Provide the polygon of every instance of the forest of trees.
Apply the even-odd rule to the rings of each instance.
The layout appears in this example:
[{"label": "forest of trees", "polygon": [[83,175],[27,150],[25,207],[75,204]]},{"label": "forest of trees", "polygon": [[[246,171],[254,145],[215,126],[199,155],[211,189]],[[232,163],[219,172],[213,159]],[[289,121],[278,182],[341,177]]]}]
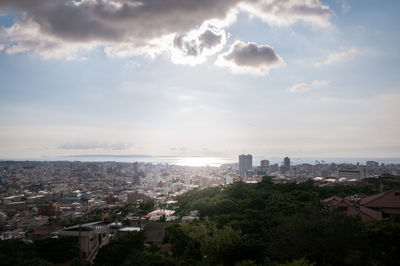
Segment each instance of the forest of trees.
[{"label": "forest of trees", "polygon": [[321,200],[334,195],[346,196],[361,192],[368,195],[378,193],[373,186],[346,186],[316,187],[311,181],[304,184],[292,184],[278,185],[270,183],[270,178],[265,177],[262,182],[255,184],[236,183],[228,187],[220,187],[190,191],[178,198],[179,205],[178,214],[188,214],[190,210],[199,210],[201,219],[183,225],[175,224],[168,227],[165,241],[172,244],[173,257],[178,264],[235,265],[276,265],[285,263],[327,265],[400,265],[400,217],[392,217],[380,221],[364,222],[358,217],[349,217],[339,211],[329,212],[321,205]]}]

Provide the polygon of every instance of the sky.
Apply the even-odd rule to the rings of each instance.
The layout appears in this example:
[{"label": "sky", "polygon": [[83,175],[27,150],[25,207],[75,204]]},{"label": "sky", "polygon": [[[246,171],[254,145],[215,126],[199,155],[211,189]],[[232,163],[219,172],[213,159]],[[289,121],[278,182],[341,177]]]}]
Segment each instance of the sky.
[{"label": "sky", "polygon": [[242,153],[272,157],[400,157],[400,16],[400,1],[299,0],[85,0],[0,0],[0,158],[37,158],[44,156],[95,154],[119,155],[136,154],[184,156],[214,156],[235,157]]}]

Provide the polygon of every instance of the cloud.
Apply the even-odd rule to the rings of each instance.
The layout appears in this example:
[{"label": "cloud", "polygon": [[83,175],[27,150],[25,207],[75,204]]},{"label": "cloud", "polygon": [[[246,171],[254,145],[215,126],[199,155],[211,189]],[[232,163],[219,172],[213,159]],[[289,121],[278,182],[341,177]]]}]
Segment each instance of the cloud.
[{"label": "cloud", "polygon": [[4,49],[4,45],[0,45],[0,52]]},{"label": "cloud", "polygon": [[312,81],[311,85],[308,83],[299,83],[287,88],[286,89],[287,92],[294,93],[303,93],[309,91],[313,88],[318,88],[325,87],[329,85],[329,81],[325,80],[315,80],[313,81]]},{"label": "cloud", "polygon": [[321,87],[325,87],[329,85],[329,81],[325,80],[315,80],[312,82],[312,86],[315,87],[319,88]]},{"label": "cloud", "polygon": [[81,41],[104,40],[112,42],[130,39],[137,36],[141,40],[157,38],[163,35],[178,32],[185,32],[201,24],[207,19],[216,18],[223,19],[231,8],[238,4],[238,0],[205,1],[187,0],[183,5],[181,0],[168,0],[164,1],[156,0],[137,1],[131,0],[83,0],[79,2],[71,0],[45,0],[27,1],[3,0],[1,6],[14,8],[25,13],[25,19],[31,19],[39,24],[42,32],[70,41]]},{"label": "cloud", "polygon": [[351,7],[346,1],[342,0],[341,3],[341,7],[343,15],[344,14],[348,12],[351,8]]},{"label": "cloud", "polygon": [[287,88],[286,87],[286,91],[292,93],[303,93],[310,90],[311,88],[309,84],[307,83],[299,83]]},{"label": "cloud", "polygon": [[18,1],[5,0],[1,2],[0,7],[15,9],[23,14],[23,18],[6,31],[9,42],[14,44],[8,50],[10,54],[20,52],[32,52],[46,58],[70,58],[82,50],[92,49],[98,45],[105,46],[107,55],[116,56],[129,56],[148,53],[154,56],[163,52],[163,46],[156,42],[164,37],[179,34],[184,34],[200,26],[205,22],[212,19],[217,24],[229,18],[230,13],[240,0],[223,0],[219,1],[207,0],[203,1],[186,0],[183,5],[181,0],[168,0],[164,1],[156,0],[137,1],[131,0],[84,0],[80,1],[66,0],[52,1],[54,0]]},{"label": "cloud", "polygon": [[268,75],[270,69],[280,67],[285,65],[283,60],[275,51],[271,46],[265,45],[259,45],[253,42],[246,43],[241,41],[235,41],[230,48],[228,52],[221,54],[218,58],[216,62],[217,65],[229,68],[233,73],[248,74],[256,75],[261,76]]},{"label": "cloud", "polygon": [[12,27],[5,29],[5,33],[12,45],[5,50],[7,54],[12,54],[28,52],[32,52],[40,56],[45,59],[53,58],[60,59],[73,60],[85,58],[81,54],[96,47],[96,42],[70,42],[62,40],[52,35],[41,33],[40,25],[32,19],[27,19],[27,18],[22,21],[15,23]]},{"label": "cloud", "polygon": [[75,143],[66,143],[59,146],[60,149],[73,150],[82,150],[101,149],[105,149],[109,146],[103,143],[91,142],[77,142]]},{"label": "cloud", "polygon": [[214,47],[220,43],[221,43],[222,37],[223,36],[216,33],[209,29],[208,29],[199,36],[199,39],[201,43],[201,47],[204,48],[210,48]]},{"label": "cloud", "polygon": [[170,56],[173,63],[179,64],[183,64],[196,65],[205,62],[209,56],[213,55],[220,51],[225,45],[227,39],[225,30],[218,28],[208,24],[204,24],[199,30],[194,30],[184,34],[175,34],[173,41],[173,46],[170,50]]},{"label": "cloud", "polygon": [[14,10],[21,15],[11,27],[0,31],[1,39],[6,39],[7,45],[6,52],[10,54],[19,53],[29,53],[38,55],[46,59],[51,58],[74,60],[83,58],[88,51],[101,46],[108,56],[117,57],[146,56],[153,57],[165,54],[175,63],[197,64],[203,62],[211,55],[219,51],[225,44],[227,27],[236,21],[237,14],[242,11],[255,15],[271,25],[290,25],[298,21],[307,21],[320,26],[329,24],[330,9],[318,0],[288,0],[284,1],[274,0],[167,0],[45,0],[1,0],[0,5],[0,10]]},{"label": "cloud", "polygon": [[124,150],[128,149],[133,146],[132,144],[123,142],[118,142],[110,143],[106,142],[86,141],[80,141],[76,142],[71,142],[63,144],[59,146],[60,149],[71,150],[100,150],[98,149],[105,150]]},{"label": "cloud", "polygon": [[331,13],[329,6],[323,4],[318,0],[304,0],[300,1],[296,0],[262,0],[258,1],[246,1],[241,4],[241,8],[256,16],[267,23],[271,25],[284,26],[288,26],[300,20],[309,22],[315,25],[325,27],[330,25],[329,20]]},{"label": "cloud", "polygon": [[358,49],[354,48],[351,48],[349,49],[337,52],[332,53],[327,56],[325,60],[318,62],[314,63],[316,67],[320,67],[324,65],[329,65],[335,63],[341,62],[349,60],[353,58],[357,55],[361,53],[360,52]]},{"label": "cloud", "polygon": [[123,142],[115,142],[117,143],[113,143],[108,146],[110,148],[108,149],[115,150],[124,150],[128,149],[133,146],[132,144]]}]

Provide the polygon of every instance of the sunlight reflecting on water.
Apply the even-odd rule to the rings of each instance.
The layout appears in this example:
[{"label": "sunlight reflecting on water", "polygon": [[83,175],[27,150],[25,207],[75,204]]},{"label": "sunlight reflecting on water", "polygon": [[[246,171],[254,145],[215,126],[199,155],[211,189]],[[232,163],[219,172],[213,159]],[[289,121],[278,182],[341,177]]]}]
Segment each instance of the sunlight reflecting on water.
[{"label": "sunlight reflecting on water", "polygon": [[218,167],[223,164],[228,163],[230,163],[228,159],[213,157],[181,157],[183,158],[178,158],[175,162],[176,165],[185,166],[201,167],[204,166]]}]

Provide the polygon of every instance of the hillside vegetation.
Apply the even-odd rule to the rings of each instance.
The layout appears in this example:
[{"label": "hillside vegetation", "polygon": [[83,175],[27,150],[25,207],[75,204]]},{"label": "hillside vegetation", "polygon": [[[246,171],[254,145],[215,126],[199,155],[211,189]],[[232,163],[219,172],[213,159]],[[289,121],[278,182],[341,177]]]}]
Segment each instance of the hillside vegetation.
[{"label": "hillside vegetation", "polygon": [[331,212],[325,210],[320,201],[333,195],[344,196],[360,193],[370,195],[378,192],[371,186],[350,186],[316,187],[313,183],[276,185],[271,183],[269,178],[265,177],[262,182],[255,184],[235,183],[228,187],[219,187],[189,191],[178,198],[179,207],[178,211],[181,215],[188,214],[190,210],[199,210],[201,219],[183,225],[175,224],[168,227],[165,241],[171,243],[173,253],[176,263],[199,265],[236,265],[273,265],[289,263],[300,264],[316,263],[318,265],[398,265],[400,258],[400,217],[393,217],[380,221],[364,222],[358,217],[348,217],[339,211]]}]

